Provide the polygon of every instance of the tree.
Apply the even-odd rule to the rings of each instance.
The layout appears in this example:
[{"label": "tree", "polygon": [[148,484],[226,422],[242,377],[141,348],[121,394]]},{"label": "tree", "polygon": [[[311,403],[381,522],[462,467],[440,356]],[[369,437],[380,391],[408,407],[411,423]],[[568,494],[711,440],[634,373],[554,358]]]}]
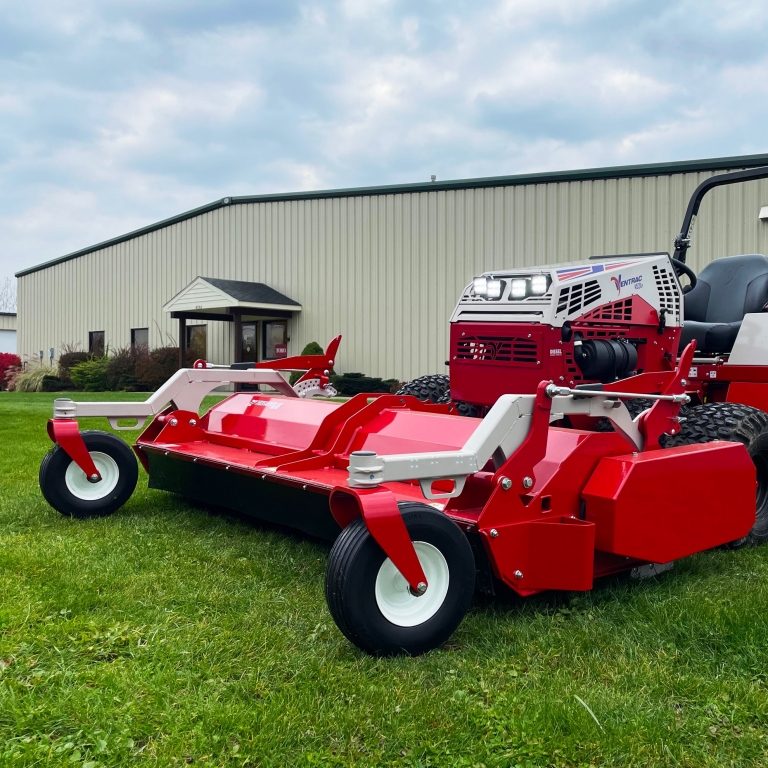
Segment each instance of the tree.
[{"label": "tree", "polygon": [[7,277],[0,280],[0,312],[16,312],[17,308],[17,300],[16,283],[14,279]]}]

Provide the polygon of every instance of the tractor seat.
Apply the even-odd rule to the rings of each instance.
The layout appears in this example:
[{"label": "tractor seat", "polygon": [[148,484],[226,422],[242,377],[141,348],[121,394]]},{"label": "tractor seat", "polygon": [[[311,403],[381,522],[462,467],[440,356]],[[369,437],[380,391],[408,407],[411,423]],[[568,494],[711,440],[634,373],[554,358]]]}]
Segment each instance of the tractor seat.
[{"label": "tractor seat", "polygon": [[719,258],[711,262],[699,273],[696,287],[684,296],[684,326],[682,330],[680,345],[681,351],[691,340],[696,340],[697,352],[712,353],[729,353],[732,349],[745,314],[762,312],[768,303],[768,258],[760,253]]}]

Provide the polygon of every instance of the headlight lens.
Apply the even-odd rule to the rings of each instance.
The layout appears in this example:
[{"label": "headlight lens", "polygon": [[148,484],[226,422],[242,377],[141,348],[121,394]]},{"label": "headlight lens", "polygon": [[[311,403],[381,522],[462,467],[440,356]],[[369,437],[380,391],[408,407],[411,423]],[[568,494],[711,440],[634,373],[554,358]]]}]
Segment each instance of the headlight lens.
[{"label": "headlight lens", "polygon": [[527,280],[523,279],[515,279],[511,281],[511,288],[510,293],[512,298],[519,299],[525,297],[527,292]]},{"label": "headlight lens", "polygon": [[488,292],[488,281],[486,277],[475,277],[473,283],[473,291],[476,296],[486,296]]},{"label": "headlight lens", "polygon": [[531,292],[533,295],[540,296],[546,293],[548,286],[548,281],[547,276],[543,274],[535,275],[531,278]]},{"label": "headlight lens", "polygon": [[487,283],[487,295],[489,299],[497,299],[501,297],[502,291],[502,280],[489,280]]}]

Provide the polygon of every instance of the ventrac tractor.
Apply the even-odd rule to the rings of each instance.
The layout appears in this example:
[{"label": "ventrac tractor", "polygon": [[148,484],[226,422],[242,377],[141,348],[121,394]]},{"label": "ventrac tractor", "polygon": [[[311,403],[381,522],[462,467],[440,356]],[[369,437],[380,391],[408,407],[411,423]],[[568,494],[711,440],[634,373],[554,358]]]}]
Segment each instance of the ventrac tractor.
[{"label": "ventrac tractor", "polygon": [[[342,403],[316,397],[333,394],[327,378],[337,359],[340,337],[332,340],[325,353],[245,366],[215,366],[201,360],[177,373],[143,403],[56,401],[48,430],[54,445],[40,465],[42,495],[60,512],[78,519],[111,514],[128,501],[138,480],[137,458],[148,474],[150,487],[239,512],[333,541],[324,582],[328,607],[340,631],[358,647],[373,654],[420,654],[438,646],[458,628],[476,589],[493,592],[501,583],[524,597],[545,590],[589,590],[600,576],[623,572],[646,577],[668,569],[676,559],[713,547],[761,543],[768,537],[768,261],[761,254],[715,259],[698,276],[684,263],[701,199],[713,186],[768,177],[768,167],[712,177],[694,192],[672,257],[665,253],[598,257],[584,263],[485,273],[465,288],[451,319],[449,376],[422,377],[395,395],[358,395]],[[106,416],[115,428],[143,429],[132,448],[112,433],[79,430],[78,417]],[[201,415],[202,397],[224,383],[268,386],[272,392],[236,392]],[[294,389],[280,372],[304,371]]]}]

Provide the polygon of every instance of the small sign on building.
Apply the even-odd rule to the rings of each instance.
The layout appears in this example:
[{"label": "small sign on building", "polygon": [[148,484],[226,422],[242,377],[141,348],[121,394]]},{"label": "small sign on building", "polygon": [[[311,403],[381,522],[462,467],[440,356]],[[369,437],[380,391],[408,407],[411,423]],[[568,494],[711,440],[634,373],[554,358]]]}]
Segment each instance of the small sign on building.
[{"label": "small sign on building", "polygon": [[286,358],[288,354],[287,348],[287,344],[275,344],[274,350],[275,358]]}]

